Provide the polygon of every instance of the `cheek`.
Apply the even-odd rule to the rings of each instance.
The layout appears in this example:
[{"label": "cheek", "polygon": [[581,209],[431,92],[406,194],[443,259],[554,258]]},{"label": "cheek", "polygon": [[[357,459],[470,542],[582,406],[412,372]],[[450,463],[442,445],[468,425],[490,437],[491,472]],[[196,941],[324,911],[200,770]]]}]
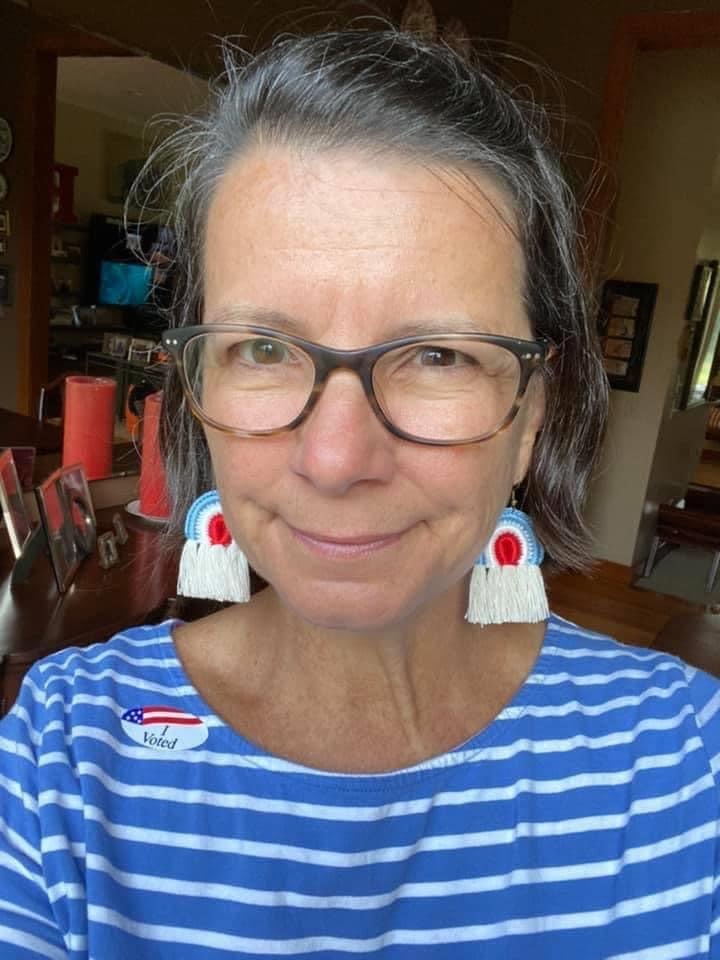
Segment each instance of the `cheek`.
[{"label": "cheek", "polygon": [[215,485],[219,492],[227,514],[226,518],[230,524],[237,523],[250,505],[264,500],[287,470],[287,454],[282,450],[284,437],[252,438],[240,438],[214,433],[213,437],[208,436],[208,441]]},{"label": "cheek", "polygon": [[239,438],[209,430],[207,436],[214,476],[218,484],[230,490],[259,483],[267,483],[270,477],[278,476],[288,460],[286,435],[258,438]]},{"label": "cheek", "polygon": [[499,436],[476,446],[437,448],[425,448],[431,452],[423,464],[424,470],[411,473],[414,488],[422,493],[428,505],[428,521],[436,542],[451,560],[461,556],[464,564],[471,563],[484,546],[495,527],[498,516],[509,501],[512,484],[512,475],[508,438]]},{"label": "cheek", "polygon": [[436,492],[436,499],[447,498],[448,502],[465,503],[473,507],[488,502],[502,501],[510,494],[514,444],[509,434],[502,434],[480,444],[454,447],[424,448],[431,453],[426,457],[421,470],[415,470],[415,481]]}]

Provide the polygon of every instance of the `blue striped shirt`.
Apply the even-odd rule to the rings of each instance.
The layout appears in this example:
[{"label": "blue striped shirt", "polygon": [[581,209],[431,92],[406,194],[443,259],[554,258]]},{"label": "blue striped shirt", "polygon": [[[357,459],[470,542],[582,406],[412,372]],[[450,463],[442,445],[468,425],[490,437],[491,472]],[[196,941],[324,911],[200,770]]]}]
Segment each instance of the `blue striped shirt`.
[{"label": "blue striped shirt", "polygon": [[238,957],[329,958],[381,956],[389,960],[553,958],[664,960],[720,956],[720,923],[717,905],[720,684],[664,654],[623,646],[552,616],[534,670],[495,721],[457,749],[408,769],[382,774],[331,774],[290,763],[250,744],[210,711],[187,678],[174,652],[171,623],[129,630],[104,644],[59,652],[31,669],[14,709],[0,724],[0,941],[3,960],[37,957],[106,960],[227,960]]}]

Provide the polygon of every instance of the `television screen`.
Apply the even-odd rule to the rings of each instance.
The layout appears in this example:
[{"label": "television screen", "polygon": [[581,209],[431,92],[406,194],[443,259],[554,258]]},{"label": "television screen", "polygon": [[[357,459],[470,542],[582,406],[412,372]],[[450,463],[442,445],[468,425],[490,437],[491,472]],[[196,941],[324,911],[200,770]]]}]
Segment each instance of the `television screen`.
[{"label": "television screen", "polygon": [[143,306],[149,299],[152,285],[153,267],[138,263],[131,263],[103,260],[101,265],[98,303],[106,305],[133,306]]}]

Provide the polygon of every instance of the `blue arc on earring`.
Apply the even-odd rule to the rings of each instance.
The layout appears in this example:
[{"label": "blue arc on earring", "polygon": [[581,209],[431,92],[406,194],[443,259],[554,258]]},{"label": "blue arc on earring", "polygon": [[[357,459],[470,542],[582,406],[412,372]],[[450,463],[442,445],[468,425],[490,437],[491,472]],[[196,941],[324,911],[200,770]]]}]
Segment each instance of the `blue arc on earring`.
[{"label": "blue arc on earring", "polygon": [[512,507],[507,507],[503,511],[491,536],[476,564],[489,567],[532,565],[540,565],[544,557],[544,551],[535,534],[532,522],[525,512]]},{"label": "blue arc on earring", "polygon": [[224,522],[220,499],[216,490],[211,490],[200,496],[192,505],[187,514],[185,522],[185,535],[186,539],[210,545],[218,545],[227,546],[231,539]]}]

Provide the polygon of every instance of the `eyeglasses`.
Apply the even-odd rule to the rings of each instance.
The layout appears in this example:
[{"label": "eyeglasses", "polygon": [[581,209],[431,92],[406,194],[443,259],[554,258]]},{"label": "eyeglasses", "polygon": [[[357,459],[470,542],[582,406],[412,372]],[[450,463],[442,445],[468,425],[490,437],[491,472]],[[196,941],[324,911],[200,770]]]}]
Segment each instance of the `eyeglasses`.
[{"label": "eyeglasses", "polygon": [[509,424],[516,415],[532,374],[546,363],[549,351],[547,343],[481,333],[450,333],[402,338],[355,350],[336,350],[261,326],[228,323],[181,327],[163,333],[163,347],[174,357],[192,413],[214,428],[243,437],[270,435],[297,427],[312,411],[332,371],[352,370],[360,379],[372,410],[392,434],[413,442],[441,445],[467,444],[488,439]]}]

